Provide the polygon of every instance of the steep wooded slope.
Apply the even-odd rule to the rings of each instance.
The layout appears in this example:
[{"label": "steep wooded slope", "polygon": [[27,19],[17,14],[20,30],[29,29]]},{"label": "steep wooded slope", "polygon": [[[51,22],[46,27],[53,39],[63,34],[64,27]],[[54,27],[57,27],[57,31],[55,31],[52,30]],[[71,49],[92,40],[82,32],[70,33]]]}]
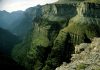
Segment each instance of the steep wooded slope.
[{"label": "steep wooded slope", "polygon": [[[92,38],[100,36],[100,31],[99,33],[100,27],[100,15],[98,15],[98,14],[100,10],[100,5],[95,3],[83,2],[82,3],[76,2],[74,5],[73,3],[67,4],[48,4],[41,7],[41,12],[42,12],[41,16],[35,18],[34,21],[33,28],[28,36],[23,42],[19,44],[13,49],[12,56],[18,63],[26,67],[26,69],[30,70],[34,69],[35,70],[54,70],[56,67],[61,65],[63,61],[70,62],[71,54],[74,53],[74,49],[75,49],[74,45],[79,44],[83,42],[90,43]],[[94,8],[93,6],[94,4]]]},{"label": "steep wooded slope", "polygon": [[12,49],[13,48],[15,44],[19,43],[20,40],[19,39],[16,35],[14,35],[8,31],[4,29],[0,28],[0,50],[2,53],[9,54],[11,53]]}]

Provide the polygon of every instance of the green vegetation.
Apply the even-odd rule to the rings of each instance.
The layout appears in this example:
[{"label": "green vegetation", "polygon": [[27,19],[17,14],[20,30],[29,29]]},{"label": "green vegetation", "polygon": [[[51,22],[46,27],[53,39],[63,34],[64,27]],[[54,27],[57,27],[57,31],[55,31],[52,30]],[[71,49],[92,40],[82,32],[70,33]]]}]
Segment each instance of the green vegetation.
[{"label": "green vegetation", "polygon": [[[56,5],[50,4],[50,7],[48,4],[47,7],[43,6],[42,10],[44,14],[39,17],[35,18],[34,23],[35,21],[33,28],[28,35],[24,41],[23,39],[23,42],[15,46],[15,47],[12,52],[12,56],[16,62],[17,61],[20,64],[26,67],[26,69],[30,70],[34,69],[35,70],[55,70],[56,67],[61,65],[62,63],[66,61],[68,64],[71,61],[72,53],[75,53],[75,45],[78,44],[85,42],[87,43],[91,43],[92,38],[100,36],[100,31],[99,33],[100,28],[99,25],[100,19],[98,18],[93,17],[95,16],[89,16],[92,14],[85,9],[89,8],[83,3],[80,3],[80,8],[76,6],[79,10],[78,9],[78,14],[74,17],[69,20],[67,20],[75,14],[72,15],[73,9],[72,11],[70,16],[69,13],[66,13],[68,14],[68,18],[61,20],[56,18],[60,17],[64,17],[67,15],[61,15],[62,12],[66,12],[68,10],[64,11],[65,10],[61,11],[63,8],[63,6],[57,7],[61,4]],[[82,64],[78,66],[78,69],[86,67]],[[54,11],[56,8],[57,13],[55,15],[54,12],[56,11]],[[74,6],[72,5],[73,6],[68,6],[69,8]],[[85,14],[85,13],[89,13],[90,14]],[[94,10],[95,12],[95,9],[91,9]],[[50,16],[54,15],[53,16],[53,17]],[[51,6],[53,5],[54,7]],[[43,11],[46,10],[45,12]],[[55,20],[50,20],[53,19]]]},{"label": "green vegetation", "polygon": [[52,22],[45,20],[40,21],[42,20],[40,20],[38,24],[35,24],[35,27],[32,31],[27,37],[23,43],[16,45],[12,52],[12,56],[14,59],[15,60],[20,64],[24,66],[28,69],[31,70],[31,69],[38,70],[42,69],[45,64],[45,63],[50,52],[51,52],[51,47],[52,49],[53,42],[57,35],[59,31],[63,26],[63,23],[61,26],[61,23],[57,22]]},{"label": "green vegetation", "polygon": [[86,65],[82,63],[81,64],[77,66],[77,70],[85,69],[86,67]]}]

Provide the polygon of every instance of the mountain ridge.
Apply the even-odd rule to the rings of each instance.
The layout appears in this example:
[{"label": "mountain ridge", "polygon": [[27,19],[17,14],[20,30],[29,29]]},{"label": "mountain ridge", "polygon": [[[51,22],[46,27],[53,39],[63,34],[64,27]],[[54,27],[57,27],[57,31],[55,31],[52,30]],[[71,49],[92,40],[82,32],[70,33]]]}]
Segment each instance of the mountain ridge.
[{"label": "mountain ridge", "polygon": [[[98,4],[97,4],[89,2],[84,2],[78,3],[80,2],[73,4],[74,3],[66,4],[48,4],[41,7],[42,8],[41,11],[42,12],[40,16],[35,18],[33,21],[33,28],[30,33],[24,41],[16,46],[15,47],[13,50],[12,55],[13,59],[19,63],[20,64],[26,67],[26,69],[30,70],[34,69],[35,70],[53,70],[57,67],[61,65],[63,61],[70,62],[71,56],[75,51],[75,47],[73,47],[77,44],[84,43],[91,43],[92,38],[95,37],[99,37],[100,35],[100,31],[99,33],[100,27],[100,16],[98,15],[100,8],[99,9],[100,5]],[[93,4],[94,6],[94,7],[92,6]],[[98,8],[98,9],[95,8],[99,7]],[[17,54],[15,53],[18,52]]]},{"label": "mountain ridge", "polygon": [[10,13],[6,11],[0,11],[0,17],[1,15],[0,19],[1,23],[0,22],[0,27],[8,30],[12,33],[17,35],[18,36],[23,39],[27,34],[29,30],[30,32],[30,30],[32,27],[32,22],[36,16],[38,16],[40,12],[37,12],[41,6],[37,5],[39,6],[31,7],[29,8],[24,11],[15,11]]}]

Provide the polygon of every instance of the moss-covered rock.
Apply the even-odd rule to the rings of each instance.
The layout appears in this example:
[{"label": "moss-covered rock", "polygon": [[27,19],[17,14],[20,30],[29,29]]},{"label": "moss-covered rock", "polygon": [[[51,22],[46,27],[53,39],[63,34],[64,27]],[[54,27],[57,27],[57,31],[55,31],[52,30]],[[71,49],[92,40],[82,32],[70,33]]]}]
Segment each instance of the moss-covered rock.
[{"label": "moss-covered rock", "polygon": [[[84,13],[88,12],[89,11],[85,11],[83,14],[82,10],[83,11],[87,8],[83,9],[84,3],[83,4],[80,4],[77,10],[78,14],[76,16],[69,20],[68,26],[67,26],[60,30],[59,34],[58,35],[54,41],[54,44],[50,54],[47,60],[47,62],[49,61],[50,63],[46,63],[46,65],[51,66],[53,67],[51,68],[53,68],[60,65],[63,61],[69,62],[71,60],[67,60],[71,58],[71,54],[74,53],[74,48],[73,46],[77,44],[84,43],[82,42],[91,43],[91,39],[94,37],[96,37],[100,36],[99,34],[100,34],[98,25],[97,24],[94,20],[94,18],[95,17],[90,18],[92,17],[84,17]],[[80,7],[79,9],[80,5],[82,6],[81,9]],[[91,21],[89,20],[93,20],[93,21]]]}]

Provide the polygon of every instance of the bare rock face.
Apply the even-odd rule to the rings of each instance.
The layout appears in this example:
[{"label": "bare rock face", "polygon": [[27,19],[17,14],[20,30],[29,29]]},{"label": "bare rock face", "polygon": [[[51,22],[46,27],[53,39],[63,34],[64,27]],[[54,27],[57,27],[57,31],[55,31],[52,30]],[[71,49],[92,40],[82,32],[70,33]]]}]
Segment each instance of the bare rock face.
[{"label": "bare rock face", "polygon": [[[69,63],[72,56],[70,55],[76,52],[79,53],[84,50],[84,49],[88,47],[83,47],[77,48],[77,50],[76,51],[74,45],[86,42],[84,43],[91,43],[92,38],[100,36],[100,20],[99,15],[97,15],[99,12],[100,11],[99,4],[92,3],[88,2],[77,2],[76,0],[76,2],[65,4],[60,3],[52,4],[48,4],[41,7],[41,16],[37,17],[32,21],[34,21],[33,28],[28,36],[22,43],[17,45],[13,50],[12,55],[14,59],[15,60],[20,64],[26,67],[26,69],[31,70],[54,70],[54,69],[62,64],[62,62],[67,62]],[[84,46],[88,46],[87,44]],[[84,45],[83,43],[82,46]],[[78,56],[77,53],[76,55]],[[66,65],[65,63],[64,65]],[[93,5],[95,6],[92,6]]]},{"label": "bare rock face", "polygon": [[[46,19],[50,20],[48,21],[63,21],[71,18],[77,14],[76,9],[76,7],[74,5],[70,4],[49,4],[42,6],[42,17],[40,18]],[[73,12],[74,11],[76,12]],[[60,20],[58,20],[58,19],[59,19]]]},{"label": "bare rock face", "polygon": [[66,65],[64,65],[64,64],[57,68],[55,69],[58,70],[82,70],[80,69],[85,70],[100,70],[100,53],[99,55],[100,51],[100,38],[94,38],[92,42],[93,43],[83,43],[79,45],[75,46],[75,50],[78,51],[80,50],[80,52],[74,52],[76,53],[72,55],[72,60],[71,58],[72,62]]},{"label": "bare rock face", "polygon": [[60,4],[58,3],[63,4],[68,4],[72,3],[75,4],[79,3],[83,1],[86,1],[84,0],[58,0],[58,2],[56,3]]},{"label": "bare rock face", "polygon": [[98,3],[100,4],[100,1],[99,0],[58,0],[57,4],[58,3],[64,3],[62,4],[67,3],[71,3],[76,2],[74,3],[80,2],[84,2],[85,1],[85,2]]},{"label": "bare rock face", "polygon": [[78,6],[77,10],[78,14],[78,15],[82,16],[82,15],[86,17],[89,17],[100,18],[99,12],[98,12],[100,9],[100,4],[93,3],[85,2],[81,2]]}]

